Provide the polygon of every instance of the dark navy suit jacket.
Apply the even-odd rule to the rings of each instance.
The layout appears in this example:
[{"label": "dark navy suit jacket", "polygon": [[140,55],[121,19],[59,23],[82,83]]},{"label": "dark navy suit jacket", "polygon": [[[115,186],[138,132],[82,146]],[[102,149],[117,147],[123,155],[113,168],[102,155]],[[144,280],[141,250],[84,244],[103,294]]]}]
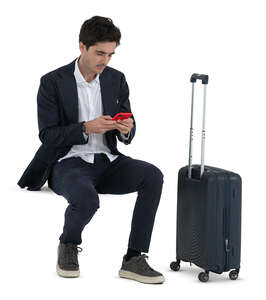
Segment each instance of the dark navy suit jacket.
[{"label": "dark navy suit jacket", "polygon": [[[39,137],[42,143],[32,160],[24,172],[17,184],[22,188],[28,185],[28,190],[40,190],[48,178],[53,164],[61,157],[67,154],[73,145],[80,145],[86,143],[83,133],[83,122],[78,122],[78,96],[77,87],[74,75],[75,60],[69,64],[48,73],[41,77],[37,98],[38,117]],[[106,66],[104,70],[99,77],[100,82],[103,107],[103,115],[108,115],[113,116],[119,112],[131,112],[131,108],[129,98],[129,89],[124,74],[116,69]],[[112,154],[118,155],[123,154],[117,150],[117,139],[125,144],[130,144],[135,134],[136,126],[134,116],[132,115],[134,125],[127,140],[123,140],[120,133],[117,129],[105,132],[107,144]]]}]

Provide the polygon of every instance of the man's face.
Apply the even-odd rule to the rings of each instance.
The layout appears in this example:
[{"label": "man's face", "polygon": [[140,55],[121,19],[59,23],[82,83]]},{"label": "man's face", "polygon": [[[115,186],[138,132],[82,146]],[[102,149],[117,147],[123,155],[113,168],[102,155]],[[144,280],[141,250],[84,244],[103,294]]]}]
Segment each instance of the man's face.
[{"label": "man's face", "polygon": [[102,72],[109,62],[113,54],[116,47],[116,42],[100,42],[94,45],[89,47],[87,51],[85,45],[81,42],[80,41],[79,46],[81,53],[81,57],[82,63],[84,68],[86,68],[87,73],[93,73],[97,74]]}]

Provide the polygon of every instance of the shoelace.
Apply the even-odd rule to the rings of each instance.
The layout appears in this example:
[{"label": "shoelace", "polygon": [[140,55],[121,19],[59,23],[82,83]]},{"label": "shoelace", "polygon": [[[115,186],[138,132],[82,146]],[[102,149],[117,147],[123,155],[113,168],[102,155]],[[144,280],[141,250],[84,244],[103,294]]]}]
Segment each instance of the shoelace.
[{"label": "shoelace", "polygon": [[150,258],[145,254],[142,254],[138,256],[137,261],[143,261],[143,265],[145,270],[148,270],[155,271],[155,270],[151,268],[145,259],[148,258],[146,259]]},{"label": "shoelace", "polygon": [[80,247],[70,243],[71,244],[66,244],[66,256],[68,259],[68,263],[78,265],[77,256],[78,253],[83,251],[84,250]]}]

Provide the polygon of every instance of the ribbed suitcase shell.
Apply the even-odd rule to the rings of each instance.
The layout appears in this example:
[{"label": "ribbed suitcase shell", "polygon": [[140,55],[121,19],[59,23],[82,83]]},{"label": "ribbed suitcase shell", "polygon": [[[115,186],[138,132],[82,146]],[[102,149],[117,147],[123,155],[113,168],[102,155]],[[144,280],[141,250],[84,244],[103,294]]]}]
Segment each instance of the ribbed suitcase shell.
[{"label": "ribbed suitcase shell", "polygon": [[200,179],[200,165],[192,165],[192,178],[188,178],[188,166],[181,168],[178,175],[178,188],[176,244],[176,258],[185,261],[190,262],[206,270],[220,274],[231,269],[240,269],[241,237],[241,199],[242,183],[241,178],[238,174],[225,170],[208,166],[204,166],[204,173]]}]

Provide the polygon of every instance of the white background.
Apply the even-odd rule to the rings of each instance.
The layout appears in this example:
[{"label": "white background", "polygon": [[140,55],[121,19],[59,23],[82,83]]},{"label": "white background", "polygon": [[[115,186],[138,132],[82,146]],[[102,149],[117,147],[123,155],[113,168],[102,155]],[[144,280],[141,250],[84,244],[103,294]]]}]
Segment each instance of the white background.
[{"label": "white background", "polygon": [[[196,1],[30,1],[10,1],[1,6],[1,169],[2,190],[0,215],[1,245],[1,295],[1,299],[48,299],[55,297],[62,299],[145,299],[173,299],[184,297],[191,299],[223,299],[234,297],[252,296],[258,291],[264,292],[265,270],[265,100],[265,11],[262,1],[210,1],[204,0]],[[164,274],[166,281],[163,285],[146,285],[117,277],[127,245],[133,208],[137,194],[100,196],[100,208],[90,223],[83,232],[82,252],[79,256],[81,277],[76,279],[65,279],[57,276],[55,270],[58,238],[62,230],[67,201],[47,188],[47,183],[40,192],[32,192],[21,189],[16,184],[40,145],[38,135],[36,98],[40,77],[48,72],[71,62],[80,54],[78,46],[78,34],[83,21],[95,15],[110,17],[122,32],[121,44],[109,64],[125,74],[130,88],[130,101],[137,125],[136,135],[132,143],[126,146],[119,142],[119,150],[124,154],[153,163],[164,172],[164,186],[153,232],[148,261],[151,266]],[[190,75],[195,72],[208,74],[210,78],[207,93],[206,132],[206,164],[234,171],[241,175],[243,184],[242,245],[241,271],[238,281],[228,280],[228,274],[218,275],[211,273],[209,282],[205,284],[198,282],[199,268],[183,262],[180,273],[169,270],[169,263],[175,259],[175,236],[177,181],[178,169],[187,164],[189,133],[191,90]],[[198,83],[196,92],[195,147],[194,163],[200,163],[200,144],[202,101],[202,85]]]}]

